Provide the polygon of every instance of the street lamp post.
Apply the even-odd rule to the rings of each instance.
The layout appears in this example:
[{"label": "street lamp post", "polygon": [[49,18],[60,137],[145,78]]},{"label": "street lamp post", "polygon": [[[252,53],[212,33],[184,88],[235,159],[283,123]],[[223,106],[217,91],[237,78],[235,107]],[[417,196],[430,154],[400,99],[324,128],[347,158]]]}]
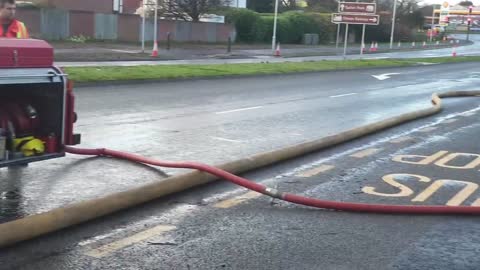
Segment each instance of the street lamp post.
[{"label": "street lamp post", "polygon": [[430,42],[434,41],[433,40],[434,27],[435,17],[435,5],[431,5],[433,6],[432,16],[431,29],[430,38]]},{"label": "street lamp post", "polygon": [[391,32],[390,43],[390,49],[393,49],[394,34],[396,18],[396,14],[397,0],[395,0],[394,3],[393,11],[392,24]]},{"label": "street lamp post", "polygon": [[467,21],[468,26],[467,31],[467,41],[469,41],[470,32],[472,21],[472,16],[473,6],[469,6],[469,15]]},{"label": "street lamp post", "polygon": [[154,24],[154,42],[158,42],[157,37],[158,39],[158,32],[157,34],[158,30],[158,0],[156,0],[155,3],[155,12],[154,21],[155,19]]},{"label": "street lamp post", "polygon": [[143,0],[142,3],[143,14],[142,23],[142,53],[146,52],[145,51],[145,37],[146,19],[146,9],[145,0]]},{"label": "street lamp post", "polygon": [[272,43],[272,51],[275,51],[276,42],[277,26],[278,12],[279,0],[275,0],[275,7],[274,24],[273,32]]}]

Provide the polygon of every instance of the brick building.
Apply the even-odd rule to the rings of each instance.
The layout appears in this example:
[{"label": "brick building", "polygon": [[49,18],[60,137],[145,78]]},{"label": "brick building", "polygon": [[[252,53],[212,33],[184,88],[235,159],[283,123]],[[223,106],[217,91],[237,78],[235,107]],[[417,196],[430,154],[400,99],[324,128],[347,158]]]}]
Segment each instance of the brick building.
[{"label": "brick building", "polygon": [[134,14],[138,8],[142,5],[142,0],[34,0],[30,1],[41,7],[56,8],[65,10],[76,11],[81,11],[101,13],[108,14],[113,13],[117,13]]}]

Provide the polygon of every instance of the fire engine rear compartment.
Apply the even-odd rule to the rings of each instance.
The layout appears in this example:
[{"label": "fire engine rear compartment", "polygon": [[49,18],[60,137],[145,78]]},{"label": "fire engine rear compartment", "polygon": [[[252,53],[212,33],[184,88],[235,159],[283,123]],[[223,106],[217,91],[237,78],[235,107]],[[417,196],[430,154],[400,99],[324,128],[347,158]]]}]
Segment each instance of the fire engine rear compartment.
[{"label": "fire engine rear compartment", "polygon": [[[15,147],[11,139],[5,138],[6,142],[4,146],[0,145],[0,150],[3,146],[8,153],[0,151],[0,167],[5,167],[15,165],[20,165],[32,162],[64,156],[63,145],[64,126],[65,122],[64,118],[65,86],[63,80],[57,80],[57,82],[15,83],[0,84],[0,110],[9,106],[4,104],[20,104],[23,109],[29,105],[36,111],[37,117],[37,122],[36,127],[30,131],[26,132],[20,130],[15,132],[16,139],[22,138],[33,137],[42,141],[45,147],[45,151],[31,156],[27,156],[17,149],[11,149]],[[16,131],[18,127],[14,127]],[[46,147],[48,143],[50,147]]]}]

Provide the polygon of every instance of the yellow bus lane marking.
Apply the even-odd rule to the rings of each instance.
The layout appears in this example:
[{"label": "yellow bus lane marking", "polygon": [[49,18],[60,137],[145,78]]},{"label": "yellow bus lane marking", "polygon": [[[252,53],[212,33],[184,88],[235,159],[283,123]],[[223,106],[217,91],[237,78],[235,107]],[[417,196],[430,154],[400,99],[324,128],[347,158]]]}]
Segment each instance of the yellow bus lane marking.
[{"label": "yellow bus lane marking", "polygon": [[476,112],[470,112],[468,113],[462,114],[462,116],[467,117],[473,116],[476,115]]},{"label": "yellow bus lane marking", "polygon": [[476,207],[480,207],[480,199],[477,199],[470,205]]},{"label": "yellow bus lane marking", "polygon": [[296,176],[299,177],[306,178],[314,176],[327,171],[331,170],[335,168],[335,166],[329,165],[321,165],[317,167],[300,173]]},{"label": "yellow bus lane marking", "polygon": [[400,155],[394,156],[392,160],[397,162],[410,164],[419,165],[427,165],[442,157],[448,153],[448,151],[440,151],[430,156],[418,155]]},{"label": "yellow bus lane marking", "polygon": [[391,140],[390,143],[392,143],[397,144],[402,143],[404,142],[413,140],[413,138],[409,136],[403,136],[405,137],[401,137]]},{"label": "yellow bus lane marking", "polygon": [[256,198],[261,197],[263,194],[252,191],[251,191],[244,194],[237,196],[233,198],[221,201],[215,204],[214,205],[215,208],[219,208],[226,209],[240,204],[248,200],[250,200]]},{"label": "yellow bus lane marking", "polygon": [[161,225],[154,227],[125,238],[119,240],[99,247],[88,251],[84,253],[85,255],[99,259],[107,256],[119,250],[143,241],[152,237],[157,236],[170,231],[171,231],[177,228],[175,226],[165,225]]},{"label": "yellow bus lane marking", "polygon": [[453,119],[448,119],[443,121],[442,123],[448,124],[453,123],[458,121],[458,119],[452,118]]},{"label": "yellow bus lane marking", "polygon": [[362,188],[362,192],[372,195],[386,197],[406,197],[411,196],[414,192],[412,189],[405,185],[396,181],[399,180],[404,179],[407,177],[416,178],[418,181],[427,183],[431,181],[431,179],[427,177],[419,175],[407,174],[390,174],[382,177],[383,181],[396,188],[400,191],[396,193],[385,193],[377,192],[375,187],[370,186],[366,186]]},{"label": "yellow bus lane marking", "polygon": [[[453,169],[473,169],[480,165],[480,155],[476,154],[468,153],[451,153],[437,161],[434,164],[441,167]],[[450,162],[460,156],[462,156],[470,158],[475,157],[475,159],[474,159],[467,164],[460,166],[446,165]]]},{"label": "yellow bus lane marking", "polygon": [[439,189],[446,184],[453,183],[458,183],[463,184],[466,186],[460,191],[445,204],[448,206],[457,206],[461,205],[464,201],[478,189],[479,185],[475,183],[463,181],[443,179],[442,180],[438,180],[434,182],[427,188],[423,192],[419,194],[414,198],[413,197],[412,202],[423,202],[428,199]]},{"label": "yellow bus lane marking", "polygon": [[439,128],[437,127],[426,127],[428,128],[424,128],[418,131],[418,132],[425,133],[433,131]]},{"label": "yellow bus lane marking", "polygon": [[383,149],[379,148],[369,148],[355,153],[351,155],[350,156],[350,157],[361,158],[367,157],[377,153],[381,151]]}]

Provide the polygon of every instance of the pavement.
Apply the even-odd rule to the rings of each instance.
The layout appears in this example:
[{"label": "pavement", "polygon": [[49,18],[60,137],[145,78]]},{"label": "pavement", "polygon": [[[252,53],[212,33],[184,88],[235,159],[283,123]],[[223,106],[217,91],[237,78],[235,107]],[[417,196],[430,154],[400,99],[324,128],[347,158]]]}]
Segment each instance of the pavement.
[{"label": "pavement", "polygon": [[[309,208],[269,199],[222,181],[163,199],[98,220],[0,251],[0,269],[477,269],[480,261],[477,255],[479,249],[478,218],[470,216],[443,216],[356,214]],[[480,125],[477,120],[480,113],[479,100],[475,98],[456,98],[445,100],[445,111],[439,115],[408,123],[340,146],[244,175],[249,178],[284,191],[322,199],[371,203],[421,205],[479,205],[478,172],[480,165],[480,148],[477,142]]]},{"label": "pavement", "polygon": [[[282,51],[282,57],[276,57],[272,56],[271,49],[244,49],[237,50],[232,54],[221,53],[220,49],[215,48],[204,51],[186,50],[174,51],[171,53],[178,53],[178,56],[172,57],[166,57],[162,56],[159,61],[130,59],[127,61],[121,61],[121,59],[113,59],[116,61],[96,61],[87,57],[77,49],[57,49],[56,65],[64,67],[112,66],[164,65],[202,64],[223,64],[277,62],[297,62],[331,60],[344,60],[343,53],[343,48],[338,50],[331,46],[323,46],[306,48],[301,46],[291,46],[294,48],[284,48]],[[393,51],[390,51],[387,44],[382,44],[378,52],[360,55],[360,48],[352,47],[348,50],[349,54],[346,59],[373,59],[396,58],[414,58],[452,56],[453,51],[452,44],[443,44],[439,46],[433,45],[423,48],[421,44],[417,43],[415,49],[411,50],[411,44],[404,44],[402,48],[398,49],[398,44]],[[471,42],[466,42],[466,35],[461,34],[457,34],[453,36],[462,43],[457,45],[465,45],[455,48],[457,55],[462,56],[480,55],[480,35],[470,35]],[[67,61],[68,58],[58,57],[59,52],[78,57],[78,59]],[[113,50],[104,48],[100,55],[108,55],[112,53],[104,50]],[[131,51],[130,56],[139,52]]]}]

